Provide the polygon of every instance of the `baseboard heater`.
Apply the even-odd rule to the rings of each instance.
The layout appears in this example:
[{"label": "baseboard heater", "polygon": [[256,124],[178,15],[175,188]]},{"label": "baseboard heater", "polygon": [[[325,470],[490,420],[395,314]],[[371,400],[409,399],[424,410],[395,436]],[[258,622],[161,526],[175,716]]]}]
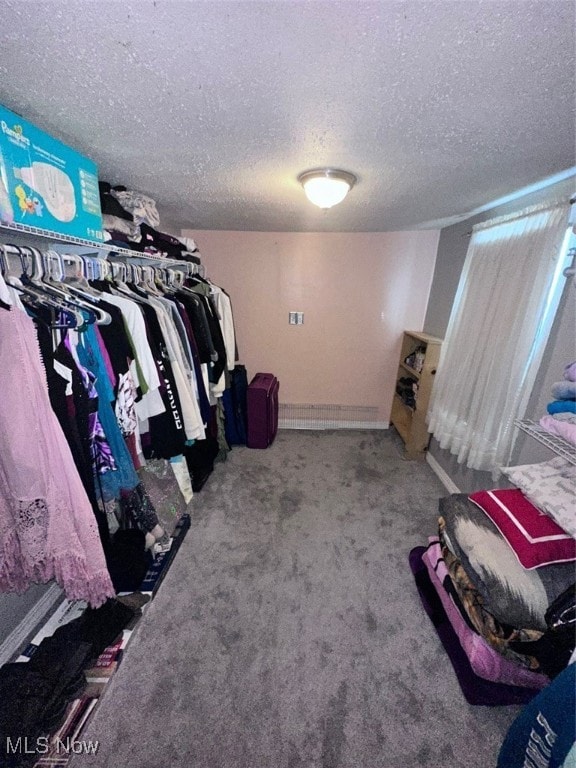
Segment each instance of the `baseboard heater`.
[{"label": "baseboard heater", "polygon": [[371,406],[325,404],[301,404],[279,403],[279,429],[309,429],[313,430],[332,429],[385,429],[389,428],[389,422],[379,421],[379,408]]}]

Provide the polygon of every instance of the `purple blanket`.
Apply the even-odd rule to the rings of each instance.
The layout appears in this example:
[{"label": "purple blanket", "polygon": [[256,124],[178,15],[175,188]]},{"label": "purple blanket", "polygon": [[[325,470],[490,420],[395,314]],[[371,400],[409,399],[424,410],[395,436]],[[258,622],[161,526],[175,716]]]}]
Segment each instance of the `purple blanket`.
[{"label": "purple blanket", "polygon": [[548,677],[525,668],[504,657],[486,643],[484,639],[467,625],[460,611],[443,585],[452,583],[443,559],[438,537],[429,537],[429,546],[422,558],[428,570],[430,579],[438,594],[448,618],[470,662],[473,671],[482,678],[496,682],[539,689],[545,687],[550,681]]}]

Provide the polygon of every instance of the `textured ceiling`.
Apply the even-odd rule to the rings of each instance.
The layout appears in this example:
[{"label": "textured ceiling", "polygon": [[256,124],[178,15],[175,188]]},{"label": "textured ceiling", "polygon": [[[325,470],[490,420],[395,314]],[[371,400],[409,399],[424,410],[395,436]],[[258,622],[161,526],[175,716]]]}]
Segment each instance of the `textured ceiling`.
[{"label": "textured ceiling", "polygon": [[[458,218],[496,199],[575,166],[575,5],[573,0],[398,0],[364,1],[266,0],[140,0],[136,2],[3,0],[0,24],[0,102],[97,162],[100,178],[145,192],[157,200],[164,228],[321,231],[381,231],[432,226]],[[307,202],[296,178],[301,171],[320,165],[353,170],[360,182],[342,204],[324,213]]]}]

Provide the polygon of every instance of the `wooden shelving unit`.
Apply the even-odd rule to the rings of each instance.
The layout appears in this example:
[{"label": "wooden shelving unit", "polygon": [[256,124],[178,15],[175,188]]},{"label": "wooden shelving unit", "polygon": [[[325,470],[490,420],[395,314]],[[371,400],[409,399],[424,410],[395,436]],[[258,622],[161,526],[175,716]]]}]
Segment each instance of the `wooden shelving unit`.
[{"label": "wooden shelving unit", "polygon": [[410,379],[418,389],[414,394],[414,403],[408,404],[395,390],[390,420],[404,442],[407,458],[422,458],[427,450],[430,438],[425,420],[434,379],[439,360],[442,340],[421,332],[404,331],[395,387],[397,388],[401,379]]}]

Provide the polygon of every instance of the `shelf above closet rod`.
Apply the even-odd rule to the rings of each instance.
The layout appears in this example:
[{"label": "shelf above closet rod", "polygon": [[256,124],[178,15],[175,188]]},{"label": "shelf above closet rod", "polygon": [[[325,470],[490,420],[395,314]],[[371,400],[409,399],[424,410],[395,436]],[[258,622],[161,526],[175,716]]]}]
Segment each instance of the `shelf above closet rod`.
[{"label": "shelf above closet rod", "polygon": [[19,223],[13,223],[11,224],[0,224],[0,232],[6,232],[37,237],[64,244],[74,244],[92,248],[96,248],[110,252],[112,251],[121,252],[127,255],[134,254],[134,251],[109,245],[103,241],[94,241],[73,236],[62,235],[33,226],[26,225]]},{"label": "shelf above closet rod", "polygon": [[576,447],[564,439],[547,431],[534,421],[528,420],[515,420],[514,423],[519,429],[529,435],[540,443],[544,445],[557,455],[562,457],[576,466]]},{"label": "shelf above closet rod", "polygon": [[[188,264],[196,268],[196,270],[188,270],[184,267],[179,267],[184,271],[193,271],[204,277],[204,266],[191,261],[172,259],[116,246],[103,241],[96,241],[70,236],[62,235],[33,226],[24,225],[19,223],[0,224],[0,234],[4,232],[21,237],[36,237],[51,240],[54,247],[63,246],[80,247],[98,251],[108,255],[114,255],[133,260],[141,260],[145,262],[160,263],[170,267],[184,264]],[[37,245],[41,250],[43,245]],[[74,253],[80,253],[76,249]]]}]

